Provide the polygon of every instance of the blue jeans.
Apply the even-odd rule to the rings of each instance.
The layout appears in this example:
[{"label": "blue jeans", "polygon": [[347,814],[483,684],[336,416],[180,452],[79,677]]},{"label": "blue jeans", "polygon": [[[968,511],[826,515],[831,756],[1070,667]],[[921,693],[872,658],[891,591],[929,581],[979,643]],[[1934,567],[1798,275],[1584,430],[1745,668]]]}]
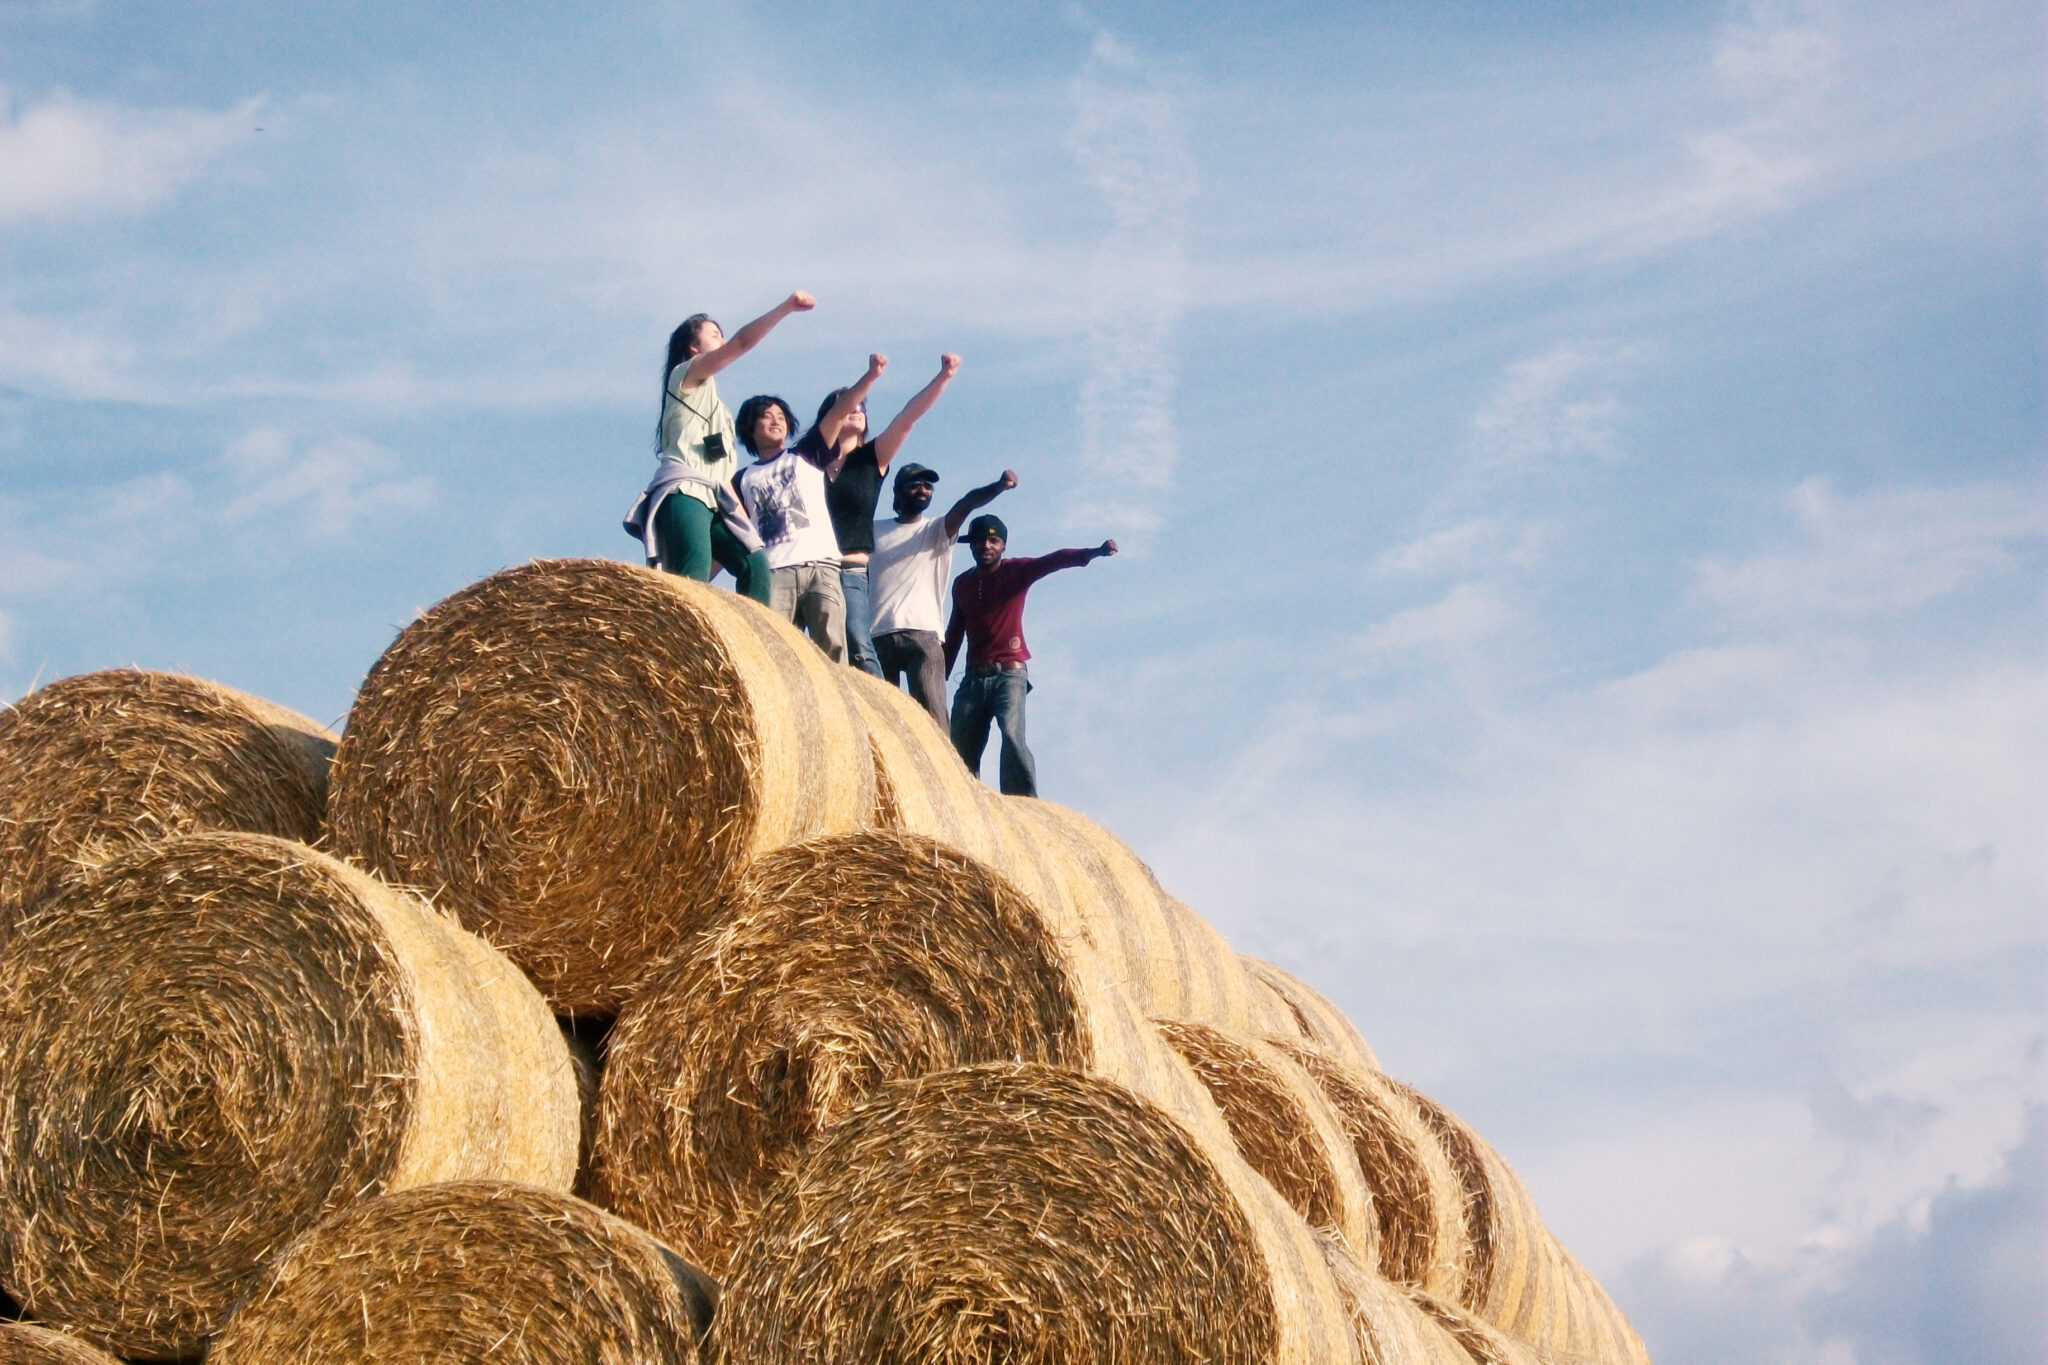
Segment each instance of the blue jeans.
[{"label": "blue jeans", "polygon": [[1030,687],[1026,670],[1020,669],[983,674],[969,673],[956,691],[950,717],[951,740],[969,770],[978,776],[992,720],[1001,733],[1000,764],[1000,791],[1007,795],[1037,796],[1035,764],[1025,738],[1025,700]]},{"label": "blue jeans", "polygon": [[868,565],[841,565],[840,574],[841,588],[845,606],[845,635],[850,664],[878,677],[882,677],[882,667],[871,635],[872,617]]}]

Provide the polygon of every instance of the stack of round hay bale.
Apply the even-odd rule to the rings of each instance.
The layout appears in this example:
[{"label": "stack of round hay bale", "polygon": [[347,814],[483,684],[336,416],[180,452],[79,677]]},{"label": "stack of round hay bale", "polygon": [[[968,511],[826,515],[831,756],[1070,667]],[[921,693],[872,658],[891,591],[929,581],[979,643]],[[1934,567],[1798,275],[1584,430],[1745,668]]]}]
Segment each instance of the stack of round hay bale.
[{"label": "stack of round hay bale", "polygon": [[[1389,1077],[1341,1011],[1281,969],[1241,958],[1112,834],[1055,804],[992,794],[909,697],[825,657],[767,610],[690,581],[602,561],[554,561],[500,573],[436,605],[403,631],[365,680],[338,746],[310,723],[191,680],[130,673],[57,683],[0,717],[0,757],[39,755],[0,778],[0,1281],[33,1318],[120,1354],[259,1361],[481,1355],[495,1341],[537,1360],[921,1360],[1646,1361],[1613,1303],[1544,1229],[1513,1171],[1453,1114]],[[204,743],[145,707],[100,692],[205,691],[243,729]],[[123,775],[159,760],[176,781],[97,781],[92,756]]]}]

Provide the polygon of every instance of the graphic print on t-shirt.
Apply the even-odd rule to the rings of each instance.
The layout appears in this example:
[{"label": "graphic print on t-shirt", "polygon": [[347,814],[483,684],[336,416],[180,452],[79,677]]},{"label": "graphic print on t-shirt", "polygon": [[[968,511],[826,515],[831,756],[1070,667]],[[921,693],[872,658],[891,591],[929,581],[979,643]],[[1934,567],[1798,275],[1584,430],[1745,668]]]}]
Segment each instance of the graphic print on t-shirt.
[{"label": "graphic print on t-shirt", "polygon": [[800,492],[796,486],[797,467],[794,460],[782,459],[758,469],[750,481],[754,495],[753,513],[757,527],[765,543],[776,544],[788,539],[795,531],[808,528],[810,524]]}]

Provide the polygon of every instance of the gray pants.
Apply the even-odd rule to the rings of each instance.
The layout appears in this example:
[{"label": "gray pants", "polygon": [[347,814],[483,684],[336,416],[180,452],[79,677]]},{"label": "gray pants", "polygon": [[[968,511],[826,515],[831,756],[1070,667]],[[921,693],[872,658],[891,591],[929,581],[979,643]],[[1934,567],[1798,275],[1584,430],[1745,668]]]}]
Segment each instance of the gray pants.
[{"label": "gray pants", "polygon": [[874,643],[884,679],[893,685],[906,678],[910,694],[929,712],[942,730],[949,728],[945,694],[945,671],[943,643],[937,632],[906,629],[874,636]]},{"label": "gray pants", "polygon": [[845,632],[845,606],[841,588],[839,566],[833,563],[812,562],[775,569],[771,572],[769,606],[802,629],[836,662],[844,663],[847,659]]}]

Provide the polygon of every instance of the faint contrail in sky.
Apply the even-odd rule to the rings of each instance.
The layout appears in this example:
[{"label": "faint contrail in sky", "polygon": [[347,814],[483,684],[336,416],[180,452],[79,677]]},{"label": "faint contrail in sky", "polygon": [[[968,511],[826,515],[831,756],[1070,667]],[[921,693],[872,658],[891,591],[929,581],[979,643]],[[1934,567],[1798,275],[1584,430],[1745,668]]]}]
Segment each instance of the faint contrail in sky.
[{"label": "faint contrail in sky", "polygon": [[1076,114],[1069,146],[1110,212],[1111,224],[1093,259],[1088,294],[1088,374],[1082,383],[1079,403],[1083,473],[1090,485],[1072,509],[1070,520],[1110,530],[1142,530],[1158,524],[1154,501],[1171,484],[1177,453],[1174,419],[1176,374],[1175,335],[1185,308],[1185,247],[1188,209],[1196,179],[1176,98],[1137,54],[1072,8],[1067,17],[1095,30],[1089,57],[1073,85]]}]

